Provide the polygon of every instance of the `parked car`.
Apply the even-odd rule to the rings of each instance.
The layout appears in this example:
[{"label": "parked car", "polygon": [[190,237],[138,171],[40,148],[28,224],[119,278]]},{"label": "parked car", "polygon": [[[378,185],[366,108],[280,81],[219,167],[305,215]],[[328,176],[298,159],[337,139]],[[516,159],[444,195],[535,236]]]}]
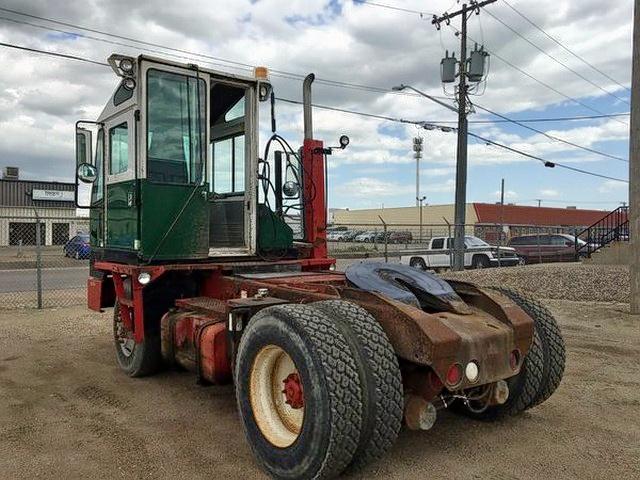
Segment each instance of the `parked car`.
[{"label": "parked car", "polygon": [[348,232],[347,231],[339,230],[335,230],[331,231],[327,231],[327,240],[330,241],[345,241],[345,238]]},{"label": "parked car", "polygon": [[[576,240],[574,236],[566,234],[533,234],[512,237],[508,243],[509,246],[515,248],[516,252],[528,263],[562,262],[575,261],[576,257]],[[578,238],[578,244],[583,246],[587,243]]]},{"label": "parked car", "polygon": [[348,242],[354,242],[357,236],[365,232],[362,230],[353,230],[351,231],[345,232],[345,236],[344,240]]},{"label": "parked car", "polygon": [[391,231],[388,238],[389,243],[398,244],[408,244],[413,241],[413,237],[411,231]]},{"label": "parked car", "polygon": [[89,258],[91,251],[89,236],[88,234],[78,234],[72,238],[64,245],[63,250],[65,257],[72,257],[76,259],[84,259]]},{"label": "parked car", "polygon": [[[523,263],[514,248],[493,246],[474,236],[465,236],[465,245],[464,264],[465,268],[485,268],[495,266],[513,266]],[[453,245],[453,237],[433,237],[429,244],[428,251],[423,254],[401,255],[401,263],[422,269],[437,269],[450,267],[452,263]]]},{"label": "parked car", "polygon": [[371,243],[375,242],[376,236],[377,236],[377,232],[373,231],[366,231],[362,233],[355,237],[355,241],[358,242]]}]

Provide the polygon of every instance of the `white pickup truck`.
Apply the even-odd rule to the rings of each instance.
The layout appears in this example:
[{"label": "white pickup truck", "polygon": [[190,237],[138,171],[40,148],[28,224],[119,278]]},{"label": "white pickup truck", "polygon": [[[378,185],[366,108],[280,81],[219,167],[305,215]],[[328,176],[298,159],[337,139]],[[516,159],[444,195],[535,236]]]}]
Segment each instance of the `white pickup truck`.
[{"label": "white pickup truck", "polygon": [[[523,263],[514,248],[493,246],[474,236],[465,236],[465,247],[464,264],[465,268],[486,268],[494,266],[509,266],[518,265]],[[417,253],[401,256],[401,263],[425,270],[451,267],[453,260],[453,237],[435,237],[430,240],[428,250],[424,253]]]}]

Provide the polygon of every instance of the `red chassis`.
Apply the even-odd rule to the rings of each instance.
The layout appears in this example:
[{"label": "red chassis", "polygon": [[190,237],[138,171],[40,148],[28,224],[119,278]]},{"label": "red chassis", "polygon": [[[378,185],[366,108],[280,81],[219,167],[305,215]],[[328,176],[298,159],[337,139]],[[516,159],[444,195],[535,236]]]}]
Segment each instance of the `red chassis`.
[{"label": "red chassis", "polygon": [[[514,366],[509,360],[514,352],[522,359],[530,347],[533,325],[531,318],[517,306],[495,292],[461,282],[453,283],[454,290],[472,307],[474,319],[482,318],[483,322],[468,322],[469,315],[452,312],[427,313],[417,308],[390,299],[373,292],[366,292],[349,286],[343,273],[328,271],[333,259],[309,259],[292,261],[272,262],[273,270],[289,265],[300,265],[301,271],[240,274],[234,274],[232,269],[266,265],[262,262],[161,265],[144,267],[96,261],[95,269],[111,273],[111,277],[101,281],[89,280],[90,299],[106,298],[96,290],[105,288],[112,278],[116,297],[120,305],[123,323],[138,343],[143,341],[145,318],[144,304],[145,292],[164,277],[175,272],[198,277],[196,296],[175,299],[171,313],[178,314],[188,312],[192,338],[199,338],[201,327],[226,323],[232,349],[235,339],[250,317],[262,308],[279,303],[306,303],[330,299],[345,299],[359,304],[371,313],[380,323],[399,357],[415,365],[430,367],[445,384],[448,370],[453,364],[464,365],[471,360],[480,361],[484,366],[480,383],[493,382],[514,374]],[[145,286],[138,279],[143,272],[151,278]],[[485,326],[490,322],[494,335],[487,334]],[[97,309],[111,305],[95,304],[89,308]],[[495,342],[499,338],[509,338],[509,342]],[[199,344],[194,339],[192,347],[198,350]],[[223,357],[233,360],[225,349]]]}]

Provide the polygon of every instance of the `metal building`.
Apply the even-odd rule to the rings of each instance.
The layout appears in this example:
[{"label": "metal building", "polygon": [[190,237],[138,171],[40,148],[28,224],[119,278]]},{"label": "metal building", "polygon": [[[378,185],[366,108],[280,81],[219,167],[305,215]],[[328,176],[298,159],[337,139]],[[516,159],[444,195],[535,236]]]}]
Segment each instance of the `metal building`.
[{"label": "metal building", "polygon": [[40,230],[41,244],[46,246],[63,245],[71,238],[78,233],[87,231],[87,219],[77,216],[74,200],[74,183],[23,180],[19,178],[19,171],[17,167],[5,167],[0,182],[0,247],[28,245],[36,245],[36,218],[40,217],[41,223]]}]

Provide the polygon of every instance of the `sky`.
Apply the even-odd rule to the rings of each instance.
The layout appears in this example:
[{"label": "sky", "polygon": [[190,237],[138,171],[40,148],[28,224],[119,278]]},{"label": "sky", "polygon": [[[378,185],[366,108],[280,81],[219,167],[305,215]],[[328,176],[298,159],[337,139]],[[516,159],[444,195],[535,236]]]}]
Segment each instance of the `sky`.
[{"label": "sky", "polygon": [[[303,88],[300,79],[280,72],[317,75],[312,100],[317,104],[383,116],[455,126],[456,114],[420,96],[390,91],[392,86],[405,83],[453,105],[451,83],[444,89],[440,79],[440,61],[447,50],[459,56],[459,17],[439,31],[431,24],[431,15],[455,11],[461,4],[453,0],[382,0],[370,3],[348,0],[123,1],[69,1],[3,0],[1,8],[121,36],[126,40],[0,10],[0,42],[84,57],[103,62],[113,52],[134,55],[146,53],[235,73],[251,73],[250,68],[227,62],[268,66],[277,97],[300,101]],[[558,118],[629,112],[633,0],[609,0],[604,10],[602,0],[499,0],[468,20],[469,49],[478,41],[491,53],[488,76],[470,101],[477,106],[469,118],[470,132],[553,162],[620,179],[628,179],[628,163],[569,145],[510,123],[474,123],[497,119],[480,108],[486,108],[512,119]],[[20,166],[22,178],[70,181],[74,176],[74,121],[97,118],[119,81],[108,67],[0,47],[0,166]],[[454,202],[456,133],[429,130],[414,125],[315,108],[313,136],[335,146],[341,133],[350,136],[351,145],[328,158],[329,205],[333,208],[370,208],[414,205],[416,166],[412,150],[412,137],[421,135],[425,144],[420,167],[421,193],[429,205]],[[611,210],[628,199],[628,184],[558,168],[545,168],[542,163],[470,137],[467,200],[481,202],[499,201],[501,178],[505,179],[505,201],[522,205],[567,206]],[[526,124],[571,143],[623,159],[628,159],[629,116]],[[302,142],[302,107],[278,101],[277,108],[278,131],[294,146]],[[598,70],[567,51],[509,7],[509,3],[539,27]],[[268,109],[261,109],[262,145],[268,138]],[[159,46],[169,46],[206,57],[170,51]],[[158,46],[141,45],[133,40],[143,40]],[[321,80],[350,83],[338,86]]]}]

